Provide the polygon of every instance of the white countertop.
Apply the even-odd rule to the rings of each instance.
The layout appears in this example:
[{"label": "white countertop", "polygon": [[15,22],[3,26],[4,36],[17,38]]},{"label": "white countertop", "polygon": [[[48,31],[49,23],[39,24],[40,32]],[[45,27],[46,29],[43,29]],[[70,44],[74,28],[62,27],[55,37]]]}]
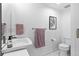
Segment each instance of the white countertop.
[{"label": "white countertop", "polygon": [[21,50],[8,53],[7,53],[2,56],[29,56],[28,52],[25,48],[24,50]]},{"label": "white countertop", "polygon": [[21,49],[27,49],[25,48],[29,45],[32,45],[32,41],[28,38],[15,38],[17,39],[12,39],[12,41],[13,47],[11,48],[7,48],[7,44],[2,50],[3,53],[13,51]]}]

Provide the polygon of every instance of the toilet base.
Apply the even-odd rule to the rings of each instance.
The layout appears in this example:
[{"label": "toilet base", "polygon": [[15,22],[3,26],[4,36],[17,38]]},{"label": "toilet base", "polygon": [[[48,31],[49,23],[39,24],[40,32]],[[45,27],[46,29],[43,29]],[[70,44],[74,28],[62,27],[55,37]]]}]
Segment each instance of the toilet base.
[{"label": "toilet base", "polygon": [[64,51],[60,50],[59,52],[59,56],[67,56],[67,51]]}]

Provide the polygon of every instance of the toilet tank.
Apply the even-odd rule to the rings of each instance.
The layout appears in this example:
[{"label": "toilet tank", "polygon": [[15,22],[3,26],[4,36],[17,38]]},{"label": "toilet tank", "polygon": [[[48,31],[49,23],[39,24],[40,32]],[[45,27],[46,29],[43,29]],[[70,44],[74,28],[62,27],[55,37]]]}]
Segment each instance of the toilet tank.
[{"label": "toilet tank", "polygon": [[71,43],[72,41],[70,37],[64,37],[64,43],[69,44],[67,45],[71,45]]}]

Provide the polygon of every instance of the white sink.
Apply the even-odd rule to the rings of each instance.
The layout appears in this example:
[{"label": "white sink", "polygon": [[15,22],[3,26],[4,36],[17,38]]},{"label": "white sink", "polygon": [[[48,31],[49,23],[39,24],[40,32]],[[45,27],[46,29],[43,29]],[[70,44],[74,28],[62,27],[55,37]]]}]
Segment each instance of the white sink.
[{"label": "white sink", "polygon": [[27,48],[28,45],[32,45],[32,41],[28,38],[15,38],[17,39],[12,39],[12,43],[13,47],[11,48],[7,48],[7,44],[2,50],[3,53],[12,51],[16,50],[23,49]]},{"label": "white sink", "polygon": [[19,47],[32,44],[32,41],[28,38],[19,38],[15,39],[12,39],[13,49],[15,47]]}]

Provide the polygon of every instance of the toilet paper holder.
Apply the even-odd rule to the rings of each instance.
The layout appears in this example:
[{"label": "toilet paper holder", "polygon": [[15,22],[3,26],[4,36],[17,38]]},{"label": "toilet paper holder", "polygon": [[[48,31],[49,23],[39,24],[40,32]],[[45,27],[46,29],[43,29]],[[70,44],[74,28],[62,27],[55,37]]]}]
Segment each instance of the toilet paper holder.
[{"label": "toilet paper holder", "polygon": [[56,39],[51,39],[51,41],[56,41]]}]

